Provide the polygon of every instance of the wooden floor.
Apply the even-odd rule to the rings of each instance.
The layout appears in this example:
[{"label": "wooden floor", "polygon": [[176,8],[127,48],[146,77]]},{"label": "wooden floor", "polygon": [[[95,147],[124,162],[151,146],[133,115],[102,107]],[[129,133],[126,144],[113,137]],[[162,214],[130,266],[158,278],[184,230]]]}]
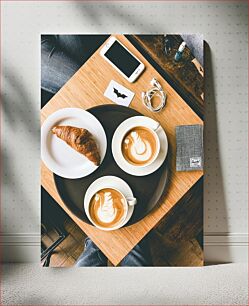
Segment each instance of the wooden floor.
[{"label": "wooden floor", "polygon": [[[150,247],[154,266],[203,266],[203,251],[199,244],[199,242],[195,239],[178,243],[174,243],[164,235],[160,234],[158,230],[153,230],[149,235]],[[86,236],[82,231],[70,218],[65,215],[65,218],[63,222],[64,228],[67,233],[66,237],[55,250],[50,259],[50,267],[72,267],[84,249],[84,241]],[[53,243],[58,237],[54,230],[50,229],[46,234],[42,235],[42,245],[47,247]],[[110,262],[109,266],[112,266]]]}]

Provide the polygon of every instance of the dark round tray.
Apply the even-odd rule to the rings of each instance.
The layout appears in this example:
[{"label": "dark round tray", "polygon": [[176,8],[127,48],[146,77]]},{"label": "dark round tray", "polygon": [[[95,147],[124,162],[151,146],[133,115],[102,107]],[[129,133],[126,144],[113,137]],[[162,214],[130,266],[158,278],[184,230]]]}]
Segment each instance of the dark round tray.
[{"label": "dark round tray", "polygon": [[107,104],[88,109],[88,111],[96,117],[101,123],[105,131],[107,139],[107,149],[105,157],[99,168],[91,174],[85,177],[78,179],[66,179],[54,174],[54,178],[58,193],[65,204],[76,216],[87,223],[91,223],[88,219],[84,211],[84,195],[90,184],[98,178],[107,175],[111,175],[119,177],[128,183],[138,201],[135,207],[132,217],[126,225],[127,226],[135,223],[146,216],[158,203],[166,187],[168,176],[167,164],[166,159],[160,168],[152,174],[140,177],[128,174],[119,168],[114,159],[112,154],[111,145],[112,137],[117,127],[125,120],[133,116],[143,115],[133,109],[127,107]]}]

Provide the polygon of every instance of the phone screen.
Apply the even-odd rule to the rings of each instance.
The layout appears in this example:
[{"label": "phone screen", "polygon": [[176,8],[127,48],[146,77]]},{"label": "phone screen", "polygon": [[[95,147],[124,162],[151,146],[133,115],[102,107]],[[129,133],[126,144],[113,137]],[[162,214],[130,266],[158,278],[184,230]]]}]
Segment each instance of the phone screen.
[{"label": "phone screen", "polygon": [[129,53],[123,46],[118,43],[118,41],[115,41],[105,54],[106,57],[129,78],[140,64],[140,62]]}]

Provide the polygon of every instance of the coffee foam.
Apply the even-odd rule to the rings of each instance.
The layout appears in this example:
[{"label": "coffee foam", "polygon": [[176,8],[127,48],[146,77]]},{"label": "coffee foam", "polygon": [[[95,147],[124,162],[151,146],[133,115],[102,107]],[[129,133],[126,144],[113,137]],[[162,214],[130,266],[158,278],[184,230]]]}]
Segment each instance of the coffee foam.
[{"label": "coffee foam", "polygon": [[[111,192],[104,192],[104,198],[103,203],[100,203],[100,205],[97,211],[97,215],[101,222],[108,223],[113,222],[117,214],[117,208],[114,207],[114,204]],[[101,198],[99,194],[97,193],[95,196],[95,201],[101,201]]]},{"label": "coffee foam", "polygon": [[149,129],[142,127],[136,127],[132,129],[132,130],[128,132],[124,138],[122,145],[122,151],[125,158],[130,162],[134,164],[138,164],[140,165],[148,163],[154,156],[157,146],[156,141],[154,136]]},{"label": "coffee foam", "polygon": [[97,192],[92,198],[90,202],[89,211],[91,217],[94,222],[98,225],[104,227],[113,227],[120,223],[125,216],[126,212],[125,200],[121,194],[117,191],[108,187]]},{"label": "coffee foam", "polygon": [[138,133],[136,132],[131,132],[131,136],[133,140],[133,142],[131,145],[131,154],[133,158],[139,161],[147,161],[151,158],[152,154],[152,151],[151,144],[145,139],[142,140]]}]

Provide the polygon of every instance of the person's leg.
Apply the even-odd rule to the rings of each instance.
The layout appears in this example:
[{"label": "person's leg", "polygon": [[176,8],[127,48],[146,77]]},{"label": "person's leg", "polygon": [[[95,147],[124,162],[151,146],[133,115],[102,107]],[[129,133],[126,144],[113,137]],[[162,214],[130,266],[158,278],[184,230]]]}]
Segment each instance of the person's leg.
[{"label": "person's leg", "polygon": [[41,40],[41,85],[42,89],[51,93],[56,93],[72,76],[82,65],[97,49],[108,37],[108,35],[42,35]]},{"label": "person's leg", "polygon": [[143,266],[153,266],[150,250],[148,239],[147,237],[141,241],[127,254],[125,258],[121,261],[120,266],[127,267],[138,266],[142,267]]},{"label": "person's leg", "polygon": [[75,265],[77,267],[87,267],[91,266],[92,267],[96,267],[107,266],[107,258],[91,240],[90,238],[86,238],[85,243],[85,247],[83,252],[78,259]]},{"label": "person's leg", "polygon": [[76,71],[80,68],[81,64],[80,64],[65,53],[60,47],[58,41],[58,37],[55,35],[43,35],[41,38],[41,86],[44,90],[54,94],[67,82]]},{"label": "person's leg", "polygon": [[110,35],[95,35],[91,34],[89,35],[83,34],[85,35],[58,35],[58,42],[61,49],[62,50],[69,56],[82,65],[104,42]]}]

